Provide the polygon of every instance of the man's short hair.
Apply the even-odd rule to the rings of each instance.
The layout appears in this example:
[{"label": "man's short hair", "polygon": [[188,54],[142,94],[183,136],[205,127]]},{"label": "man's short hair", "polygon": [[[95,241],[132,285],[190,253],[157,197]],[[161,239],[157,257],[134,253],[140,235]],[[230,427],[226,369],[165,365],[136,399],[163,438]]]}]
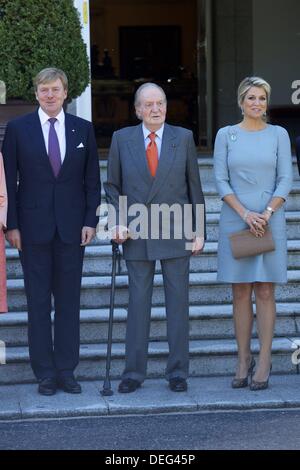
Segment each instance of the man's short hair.
[{"label": "man's short hair", "polygon": [[144,90],[147,88],[155,88],[159,90],[163,95],[165,99],[166,103],[167,101],[166,95],[164,91],[160,86],[156,84],[151,82],[148,82],[143,84],[136,90],[135,94],[134,103],[135,106],[139,106],[140,96],[143,90]]},{"label": "man's short hair", "polygon": [[66,74],[60,69],[54,67],[50,67],[42,70],[34,77],[33,82],[35,91],[37,91],[38,85],[47,83],[60,79],[63,85],[64,90],[68,90],[68,80]]}]

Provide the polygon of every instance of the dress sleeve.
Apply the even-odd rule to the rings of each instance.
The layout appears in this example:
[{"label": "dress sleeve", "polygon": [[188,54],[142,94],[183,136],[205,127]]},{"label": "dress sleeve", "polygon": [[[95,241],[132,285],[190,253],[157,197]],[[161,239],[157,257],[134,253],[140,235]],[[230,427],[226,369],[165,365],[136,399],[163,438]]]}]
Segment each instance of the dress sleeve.
[{"label": "dress sleeve", "polygon": [[285,129],[279,126],[276,126],[277,134],[278,138],[277,159],[277,171],[275,193],[274,191],[273,197],[280,197],[286,200],[292,186],[293,175],[292,170],[292,164],[291,145],[288,133]]},{"label": "dress sleeve", "polygon": [[214,150],[214,169],[216,186],[222,200],[226,195],[233,194],[234,192],[231,187],[229,181],[229,172],[227,160],[228,160],[228,152],[227,135],[228,127],[219,130],[216,137],[215,141]]},{"label": "dress sleeve", "polygon": [[7,216],[7,193],[5,177],[4,169],[3,160],[1,152],[0,153],[0,223],[1,221],[6,228]]}]

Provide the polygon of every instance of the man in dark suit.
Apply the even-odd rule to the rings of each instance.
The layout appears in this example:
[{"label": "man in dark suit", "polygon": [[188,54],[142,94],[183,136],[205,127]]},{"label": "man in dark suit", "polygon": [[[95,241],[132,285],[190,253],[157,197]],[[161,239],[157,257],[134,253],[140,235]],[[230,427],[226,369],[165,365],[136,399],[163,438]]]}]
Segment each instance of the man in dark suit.
[{"label": "man in dark suit", "polygon": [[[162,88],[152,83],[146,83],[137,90],[135,98],[136,115],[142,120],[142,124],[114,132],[108,160],[108,178],[105,188],[108,202],[116,214],[116,225],[109,221],[109,226],[114,232],[113,237],[116,242],[123,243],[123,253],[127,265],[129,280],[129,300],[126,337],[126,364],[118,392],[127,393],[135,391],[142,383],[146,375],[151,306],[155,261],[160,260],[164,281],[167,321],[167,335],[169,347],[169,356],[166,371],[166,376],[171,390],[178,392],[187,390],[187,383],[189,355],[188,346],[189,303],[188,299],[189,263],[191,253],[196,254],[202,250],[205,236],[204,229],[205,221],[204,200],[199,175],[196,150],[191,131],[178,127],[171,126],[165,123],[167,103],[165,94]],[[179,237],[175,233],[182,223],[175,222],[175,212],[161,222],[153,215],[159,205],[164,210],[175,206],[182,211],[185,206],[190,206],[194,235],[188,239],[182,231]],[[132,229],[134,222],[132,210],[138,208],[133,204],[138,204],[140,214],[145,214],[138,229],[142,236]],[[120,196],[127,197],[128,213],[124,208]],[[196,213],[200,214],[200,220],[196,227]]]},{"label": "man in dark suit", "polygon": [[[28,307],[28,335],[30,360],[33,371],[39,382],[38,392],[44,395],[53,395],[58,387],[69,393],[81,393],[81,388],[73,373],[79,361],[80,293],[84,247],[94,238],[97,221],[96,211],[100,201],[100,180],[97,150],[92,123],[64,112],[63,105],[67,96],[68,82],[64,72],[54,68],[48,68],[41,71],[34,79],[35,93],[40,106],[37,112],[16,119],[8,123],[3,144],[3,152],[9,201],[7,225],[7,238],[11,245],[19,250],[23,271]],[[54,298],[54,345],[51,330],[51,294]]]}]

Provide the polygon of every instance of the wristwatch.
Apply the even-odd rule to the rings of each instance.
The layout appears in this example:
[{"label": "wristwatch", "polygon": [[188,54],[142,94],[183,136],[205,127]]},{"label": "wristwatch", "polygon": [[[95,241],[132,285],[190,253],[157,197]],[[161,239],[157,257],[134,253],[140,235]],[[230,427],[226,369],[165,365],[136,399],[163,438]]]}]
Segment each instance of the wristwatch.
[{"label": "wristwatch", "polygon": [[265,210],[269,212],[271,216],[274,212],[274,209],[272,207],[268,206],[267,207]]}]

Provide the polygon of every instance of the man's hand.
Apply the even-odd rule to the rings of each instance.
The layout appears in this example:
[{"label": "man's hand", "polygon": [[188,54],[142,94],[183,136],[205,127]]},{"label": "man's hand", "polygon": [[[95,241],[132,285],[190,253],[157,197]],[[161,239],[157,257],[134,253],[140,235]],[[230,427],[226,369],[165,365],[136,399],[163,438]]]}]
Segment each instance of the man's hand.
[{"label": "man's hand", "polygon": [[81,239],[81,246],[85,246],[89,244],[92,240],[94,237],[96,233],[96,229],[92,227],[89,227],[85,226],[82,228]]},{"label": "man's hand", "polygon": [[112,240],[118,244],[123,244],[129,237],[129,233],[127,227],[123,226],[115,226],[112,230]]},{"label": "man's hand", "polygon": [[204,237],[195,237],[194,242],[193,240],[192,251],[192,255],[196,255],[200,253],[203,250],[204,246]]},{"label": "man's hand", "polygon": [[21,235],[19,230],[17,229],[11,229],[13,230],[8,230],[5,235],[9,243],[12,247],[18,249],[20,252],[22,248],[21,241]]}]

